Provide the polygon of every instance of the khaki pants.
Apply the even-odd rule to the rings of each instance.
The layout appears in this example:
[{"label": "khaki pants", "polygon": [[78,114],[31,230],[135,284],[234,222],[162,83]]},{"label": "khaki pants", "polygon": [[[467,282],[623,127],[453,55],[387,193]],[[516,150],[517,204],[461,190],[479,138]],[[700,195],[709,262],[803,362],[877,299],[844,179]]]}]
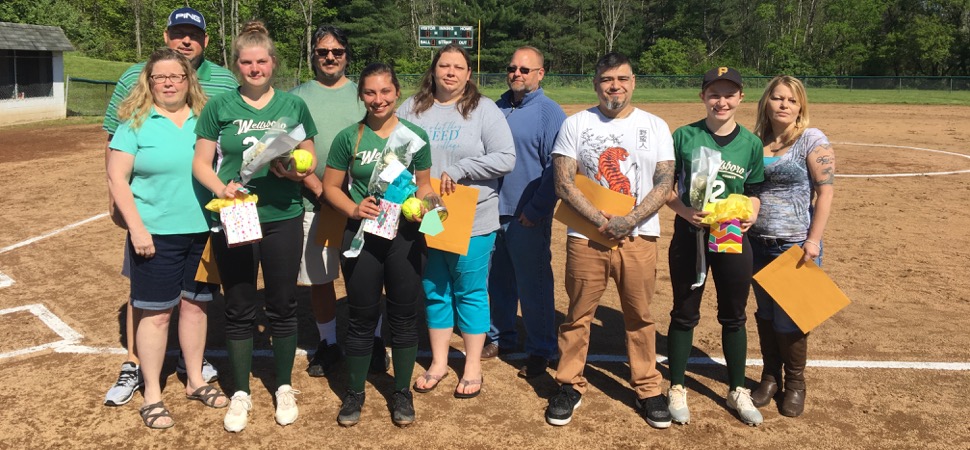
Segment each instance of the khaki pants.
[{"label": "khaki pants", "polygon": [[648,307],[655,289],[657,246],[655,237],[641,236],[624,240],[614,251],[586,239],[568,237],[565,287],[570,301],[564,323],[560,326],[558,341],[560,357],[556,379],[560,384],[572,384],[581,395],[587,388],[587,380],[583,375],[589,346],[590,324],[610,277],[616,283],[620,297],[626,335],[626,344],[631,370],[631,384],[638,398],[643,399],[661,394],[662,376],[656,367],[655,323]]}]

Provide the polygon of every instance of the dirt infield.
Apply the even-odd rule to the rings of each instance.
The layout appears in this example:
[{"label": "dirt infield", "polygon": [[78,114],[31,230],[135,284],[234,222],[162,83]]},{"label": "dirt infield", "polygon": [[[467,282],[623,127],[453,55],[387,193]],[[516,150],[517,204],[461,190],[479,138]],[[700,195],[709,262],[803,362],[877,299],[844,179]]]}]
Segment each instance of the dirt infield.
[{"label": "dirt infield", "polygon": [[[10,247],[105,212],[106,200],[103,158],[104,134],[97,125],[0,128],[0,272],[15,283],[0,290],[0,310],[39,303],[81,336],[75,346],[40,350],[0,359],[0,448],[584,448],[970,448],[970,423],[965,418],[970,340],[970,278],[965,274],[970,248],[965,238],[970,175],[838,178],[834,212],[825,235],[824,267],[854,303],[815,331],[810,338],[807,411],[800,419],[782,418],[773,404],[762,409],[766,421],[758,428],[745,427],[724,405],[724,367],[694,363],[687,368],[693,423],[654,431],[634,411],[627,364],[613,360],[624,356],[621,315],[615,289],[609,289],[596,316],[590,353],[599,359],[586,369],[592,386],[570,425],[558,429],[544,424],[543,411],[557,384],[547,375],[528,382],[515,376],[519,360],[485,362],[485,393],[475,400],[454,400],[450,391],[458,379],[453,372],[436,392],[416,396],[417,423],[403,430],[391,425],[385,399],[393,384],[389,375],[370,378],[361,424],[345,430],[334,423],[346,378],[312,379],[305,375],[306,356],[297,356],[293,385],[299,390],[300,420],[284,429],[274,423],[271,389],[275,388],[269,357],[256,357],[253,409],[248,429],[233,436],[222,429],[223,412],[182,399],[182,381],[174,373],[174,356],[167,360],[164,396],[177,425],[159,433],[145,428],[136,413],[142,397],[116,409],[100,405],[123,360],[121,327],[127,283],[119,274],[123,233],[105,217],[17,248]],[[970,170],[970,119],[970,107],[849,105],[812,105],[812,122],[835,142],[839,173],[876,175]],[[30,311],[0,314],[0,353],[6,354],[62,339]],[[664,354],[671,301],[666,253],[674,216],[664,209],[657,287],[652,309],[658,324],[658,350]],[[695,337],[694,357],[721,357],[720,336],[709,287]],[[672,129],[704,116],[700,104],[647,104],[639,106],[665,119]],[[210,309],[209,358],[227,373],[222,331],[222,299]],[[568,303],[561,284],[564,261],[564,229],[556,223],[553,242],[559,319]],[[300,290],[300,348],[315,349],[316,334],[309,316],[306,290]],[[738,114],[742,124],[753,125],[755,104],[750,98]],[[753,319],[749,324],[749,358],[760,364]],[[752,364],[746,373],[753,386],[761,368]],[[963,364],[926,369],[931,362]],[[267,338],[259,335],[257,347],[267,349]],[[428,349],[425,331],[421,349]]]}]

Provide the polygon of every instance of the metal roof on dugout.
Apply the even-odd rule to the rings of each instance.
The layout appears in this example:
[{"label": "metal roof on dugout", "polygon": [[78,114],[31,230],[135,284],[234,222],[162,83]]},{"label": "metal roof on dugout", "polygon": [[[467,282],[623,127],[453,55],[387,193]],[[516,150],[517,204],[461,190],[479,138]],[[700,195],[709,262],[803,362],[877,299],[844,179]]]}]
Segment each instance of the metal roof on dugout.
[{"label": "metal roof on dugout", "polygon": [[69,41],[61,28],[54,26],[48,26],[0,22],[0,49],[7,50],[59,51],[74,51],[74,47]]}]

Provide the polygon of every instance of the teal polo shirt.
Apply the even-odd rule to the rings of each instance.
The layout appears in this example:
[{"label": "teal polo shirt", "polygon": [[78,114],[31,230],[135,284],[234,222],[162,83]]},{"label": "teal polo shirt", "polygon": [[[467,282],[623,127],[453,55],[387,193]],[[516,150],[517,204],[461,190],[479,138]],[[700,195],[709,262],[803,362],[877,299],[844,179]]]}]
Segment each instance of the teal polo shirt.
[{"label": "teal polo shirt", "polygon": [[205,232],[210,228],[204,206],[212,197],[211,193],[195,180],[192,174],[192,163],[194,155],[196,116],[191,114],[181,128],[152,108],[151,112],[139,129],[132,129],[130,120],[123,123],[118,127],[109,145],[112,151],[120,151],[135,156],[130,181],[130,185],[138,212],[147,230],[154,235],[187,234]]}]

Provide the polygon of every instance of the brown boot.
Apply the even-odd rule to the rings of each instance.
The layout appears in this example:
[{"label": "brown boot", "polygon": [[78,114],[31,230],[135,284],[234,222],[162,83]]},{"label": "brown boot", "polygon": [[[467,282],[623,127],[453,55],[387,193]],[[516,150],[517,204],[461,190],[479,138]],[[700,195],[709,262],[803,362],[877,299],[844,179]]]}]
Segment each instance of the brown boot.
[{"label": "brown boot", "polygon": [[761,351],[763,362],[763,368],[760,385],[753,391],[751,396],[754,406],[759,408],[767,405],[780,389],[778,384],[782,378],[781,374],[782,366],[781,355],[779,351],[779,345],[773,327],[773,321],[760,319],[756,319]]},{"label": "brown boot", "polygon": [[780,410],[782,415],[795,418],[803,413],[806,391],[804,373],[807,357],[807,334],[793,333],[792,334],[778,335],[782,357],[784,362],[784,370],[785,374],[784,385],[785,395]]}]

